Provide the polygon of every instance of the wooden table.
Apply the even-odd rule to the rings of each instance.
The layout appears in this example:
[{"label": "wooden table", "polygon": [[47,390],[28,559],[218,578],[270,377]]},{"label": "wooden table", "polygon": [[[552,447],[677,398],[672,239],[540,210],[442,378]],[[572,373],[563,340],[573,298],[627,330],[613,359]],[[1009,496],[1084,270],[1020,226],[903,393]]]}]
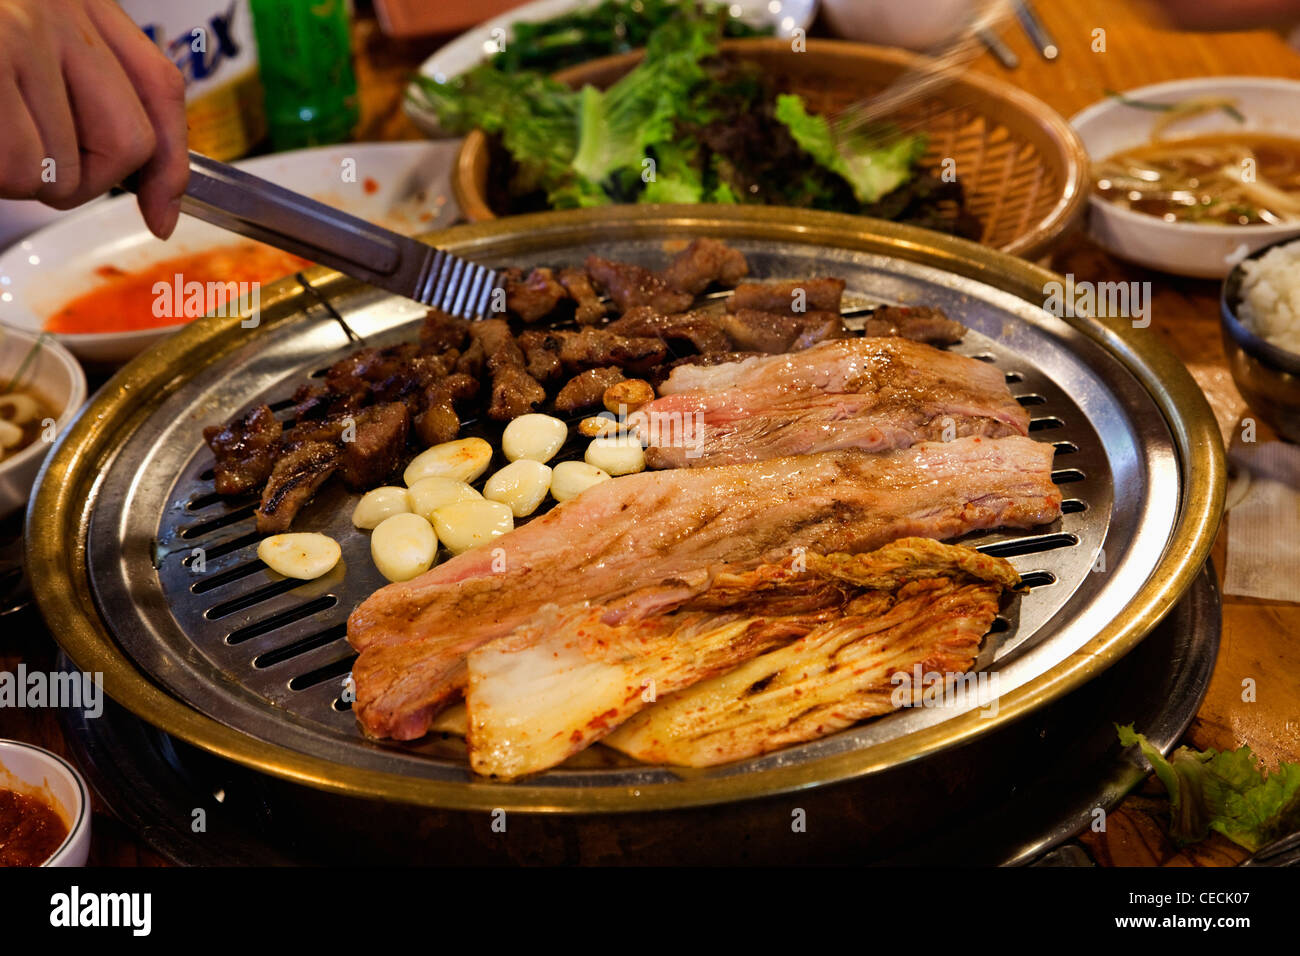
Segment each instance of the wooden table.
[{"label": "wooden table", "polygon": [[[990,56],[981,57],[974,68],[1012,81],[1068,116],[1115,90],[1193,76],[1241,74],[1300,78],[1300,55],[1271,32],[1192,34],[1154,27],[1136,0],[1042,0],[1036,5],[1062,51],[1057,62],[1042,61],[1019,29],[1007,28],[1004,37],[1021,58],[1021,66],[1009,74]],[[1185,741],[1196,748],[1231,748],[1247,744],[1268,763],[1300,759],[1300,628],[1300,606],[1225,596],[1222,645],[1210,689]],[[1118,262],[1076,234],[1047,263],[1057,271],[1096,281],[1151,281],[1152,329],[1187,365],[1210,399],[1227,442],[1234,440],[1245,406],[1226,369],[1217,320],[1218,283],[1164,276]],[[1239,847],[1217,836],[1180,852],[1165,835],[1168,807],[1161,788],[1152,780],[1109,815],[1107,831],[1080,838],[1096,861],[1104,865],[1233,865],[1247,856]],[[382,35],[371,17],[363,11],[354,26],[363,116],[358,140],[415,139],[421,135],[401,111],[402,92],[410,73],[443,39],[397,44]],[[97,813],[91,863],[151,865],[163,862],[104,812]],[[47,639],[31,639],[23,628],[0,628],[0,669],[12,671],[20,660],[40,669],[50,668],[54,651]],[[15,736],[67,753],[52,713],[11,712],[1,715],[0,736]],[[1213,556],[1221,580],[1226,561],[1226,537],[1221,531]],[[1243,679],[1257,682],[1256,702],[1242,701]],[[1093,52],[1096,29],[1105,31],[1105,52]]]}]

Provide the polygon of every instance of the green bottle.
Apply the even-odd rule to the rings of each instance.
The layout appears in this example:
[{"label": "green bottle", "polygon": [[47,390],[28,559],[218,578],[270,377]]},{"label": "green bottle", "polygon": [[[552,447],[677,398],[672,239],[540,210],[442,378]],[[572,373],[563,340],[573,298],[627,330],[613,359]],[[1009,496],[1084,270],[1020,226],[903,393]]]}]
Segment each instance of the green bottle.
[{"label": "green bottle", "polygon": [[351,61],[348,0],[250,0],[272,150],[279,151],[339,142],[349,138],[359,119],[357,84]]}]

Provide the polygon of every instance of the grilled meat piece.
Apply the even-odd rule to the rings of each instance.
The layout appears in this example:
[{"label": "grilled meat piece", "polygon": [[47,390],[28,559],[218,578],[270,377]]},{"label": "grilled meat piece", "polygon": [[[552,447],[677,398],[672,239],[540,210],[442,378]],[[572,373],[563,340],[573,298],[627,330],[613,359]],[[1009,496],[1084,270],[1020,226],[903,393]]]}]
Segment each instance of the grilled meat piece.
[{"label": "grilled meat piece", "polygon": [[454,373],[426,388],[423,398],[424,409],[414,417],[413,426],[417,436],[426,447],[454,440],[460,432],[461,422],[456,406],[477,396],[481,387],[477,379],[461,373]]},{"label": "grilled meat piece", "polygon": [[528,275],[526,279],[522,277],[522,270],[508,269],[503,274],[507,310],[529,324],[551,313],[560,301],[568,297],[567,291],[555,278],[551,270],[547,268],[535,268]]},{"label": "grilled meat piece", "polygon": [[[870,550],[906,534],[945,538],[992,527],[1034,527],[1059,518],[1061,494],[1050,478],[1054,447],[1023,437],[997,439],[964,438],[878,455],[848,450],[726,467],[646,472],[599,484],[486,546],[454,557],[414,580],[384,587],[361,604],[349,618],[348,638],[361,655],[352,669],[357,688],[356,716],[371,735],[412,740],[425,734],[434,716],[459,693],[467,678],[465,655],[488,640],[507,634],[549,604],[566,605],[671,581],[691,591],[713,563],[748,561],[776,552],[778,559],[797,547],[850,552]],[[505,549],[505,571],[493,555]]]},{"label": "grilled meat piece", "polygon": [[253,406],[242,415],[221,426],[209,426],[204,429],[204,438],[215,458],[214,471],[214,486],[217,493],[227,496],[244,494],[255,490],[263,484],[271,474],[279,450],[283,427],[267,404]]},{"label": "grilled meat piece", "polygon": [[489,417],[499,421],[507,421],[531,411],[546,398],[545,389],[526,371],[524,355],[505,321],[501,319],[488,319],[474,322],[470,335],[482,349],[486,366],[491,375],[491,400],[488,411]]},{"label": "grilled meat piece", "polygon": [[555,410],[565,414],[571,414],[601,405],[605,390],[626,378],[619,368],[606,367],[587,370],[574,377],[560,390],[555,399]]},{"label": "grilled meat piece", "polygon": [[352,423],[352,440],[346,440],[351,432],[345,431],[339,471],[345,483],[353,490],[365,490],[382,484],[398,467],[405,454],[410,421],[410,411],[404,402],[392,402],[367,408],[357,413]]},{"label": "grilled meat piece", "polygon": [[434,308],[427,312],[420,330],[419,340],[422,349],[435,353],[440,353],[461,348],[469,334],[470,321],[449,314],[440,309]]},{"label": "grilled meat piece", "polygon": [[693,294],[676,290],[657,274],[640,266],[612,261],[591,254],[586,261],[586,270],[597,285],[605,290],[621,313],[637,306],[648,306],[664,313],[684,312],[694,300]]},{"label": "grilled meat piece", "polygon": [[[728,464],[851,447],[876,452],[962,436],[997,437],[1028,434],[1028,413],[1012,396],[1000,371],[985,363],[901,338],[851,338],[833,340],[798,352],[709,367],[681,366],[658,388],[661,397],[640,409],[645,426],[637,426],[648,446],[645,459],[651,467],[668,468]],[[656,421],[682,422],[680,429],[656,436],[649,431]]]},{"label": "grilled meat piece", "polygon": [[711,283],[718,282],[730,286],[734,285],[750,271],[744,256],[721,241],[709,238],[699,238],[694,240],[672,260],[660,275],[669,288],[696,295],[704,291]]},{"label": "grilled meat piece", "polygon": [[338,467],[341,451],[339,444],[319,441],[305,441],[286,449],[276,462],[262,494],[261,504],[257,512],[256,524],[259,534],[275,534],[287,531],[298,512]]},{"label": "grilled meat piece", "polygon": [[526,357],[527,363],[527,371],[540,383],[547,385],[552,383],[563,375],[564,369],[560,357],[560,339],[549,332],[529,330],[521,333],[518,337],[518,342]]},{"label": "grilled meat piece", "polygon": [[456,360],[454,370],[457,374],[463,374],[477,379],[482,376],[486,360],[486,356],[481,342],[472,338],[471,342],[465,350]]},{"label": "grilled meat piece", "polygon": [[745,308],[719,316],[719,324],[731,343],[731,348],[742,351],[753,351],[775,354],[799,350],[829,339],[842,337],[847,334],[839,312],[814,311],[796,315],[784,315]]},{"label": "grilled meat piece", "polygon": [[290,415],[296,421],[320,418],[327,415],[336,396],[329,388],[323,385],[305,384],[295,390],[292,399],[295,404]]},{"label": "grilled meat piece", "polygon": [[546,334],[558,344],[558,355],[565,369],[571,373],[599,367],[617,366],[626,370],[643,371],[663,361],[667,353],[666,345],[657,338],[624,336],[604,329],[586,328],[580,331],[555,330]]},{"label": "grilled meat piece", "polygon": [[845,280],[838,278],[827,277],[775,282],[761,282],[739,283],[727,303],[728,310],[734,312],[741,309],[748,309],[792,315],[821,311],[840,313]]},{"label": "grilled meat piece", "polygon": [[[916,663],[943,663],[956,673],[968,669],[997,610],[1001,590],[1018,585],[1019,577],[1007,561],[925,539],[909,537],[867,554],[788,556],[778,562],[716,567],[696,594],[651,587],[599,603],[547,608],[536,620],[474,650],[468,657],[468,738],[471,766],[480,774],[511,779],[554,766],[638,714],[614,736],[637,750],[681,738],[693,729],[713,739],[705,749],[710,756],[734,759],[841,728],[856,719],[830,710],[838,698],[827,693],[826,684],[884,707],[860,716],[891,710],[889,676]],[[751,711],[755,696],[770,702],[761,732]],[[699,681],[729,685],[729,694],[707,693]],[[699,756],[673,751],[667,762],[697,762]],[[815,721],[802,711],[812,699],[823,704]],[[731,676],[757,669],[761,672],[743,684]],[[793,664],[811,659],[821,666],[798,671]],[[724,714],[730,717],[728,734],[717,734]],[[790,683],[800,683],[805,693],[790,695]],[[869,666],[850,666],[835,674],[849,659]],[[681,698],[690,698],[694,708],[682,707]],[[658,714],[671,709],[672,721]]]},{"label": "grilled meat piece", "polygon": [[[912,677],[916,671],[952,675],[968,672],[995,617],[1003,590],[1016,588],[1019,577],[1006,561],[925,539],[909,537],[867,555],[807,555],[809,574],[863,573],[874,579],[871,564],[885,563],[891,572],[879,583],[868,580],[866,592],[850,602],[841,618],[818,626],[794,642],[754,658],[734,670],[669,695],[632,717],[603,742],[644,762],[704,767],[749,757],[830,734],[863,719],[891,712],[899,705],[920,705],[926,688]],[[974,674],[950,686],[976,703]],[[919,562],[908,561],[918,551],[932,556]]]},{"label": "grilled meat piece", "polygon": [[876,310],[865,320],[864,329],[866,336],[898,336],[938,346],[955,344],[963,338],[967,330],[963,324],[949,318],[941,309],[923,306],[905,307],[886,306]]},{"label": "grilled meat piece", "polygon": [[632,309],[606,327],[609,332],[629,336],[659,338],[667,342],[685,342],[701,353],[708,353],[726,351],[732,348],[731,340],[721,327],[721,316],[716,313],[697,311],[675,314],[663,314],[649,307],[641,306]]},{"label": "grilled meat piece", "polygon": [[590,277],[584,270],[575,268],[563,268],[558,274],[558,281],[575,303],[575,320],[580,326],[599,324],[608,311],[591,283]]}]

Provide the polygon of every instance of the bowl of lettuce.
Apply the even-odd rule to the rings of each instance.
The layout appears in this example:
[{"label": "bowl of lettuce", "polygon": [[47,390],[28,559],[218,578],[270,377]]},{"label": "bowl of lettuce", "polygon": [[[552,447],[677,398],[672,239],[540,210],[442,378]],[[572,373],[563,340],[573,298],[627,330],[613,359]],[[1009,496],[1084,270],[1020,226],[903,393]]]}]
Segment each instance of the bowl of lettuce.
[{"label": "bowl of lettuce", "polygon": [[1023,255],[1041,253],[1082,210],[1086,187],[1082,147],[1064,120],[1040,102],[988,77],[961,76],[886,124],[850,139],[835,138],[829,118],[836,109],[882,87],[917,63],[914,54],[836,41],[803,40],[798,51],[784,39],[723,40],[711,21],[681,19],[656,28],[642,51],[599,59],[548,76],[536,71],[504,72],[487,63],[445,82],[419,77],[411,91],[423,108],[436,112],[443,127],[465,136],[452,179],[457,200],[471,221],[546,209],[572,209],[620,203],[743,203],[837,211],[894,220],[974,239]]}]

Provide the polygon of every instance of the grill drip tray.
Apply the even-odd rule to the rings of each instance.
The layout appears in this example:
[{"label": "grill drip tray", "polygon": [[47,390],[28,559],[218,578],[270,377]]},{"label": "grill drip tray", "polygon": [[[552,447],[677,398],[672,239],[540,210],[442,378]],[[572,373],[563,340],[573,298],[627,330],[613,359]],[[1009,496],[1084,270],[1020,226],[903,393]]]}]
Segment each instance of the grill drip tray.
[{"label": "grill drip tray", "polygon": [[[189,865],[407,863],[448,864],[624,864],[939,863],[972,865],[1031,862],[1092,823],[1094,807],[1110,808],[1146,774],[1118,745],[1112,723],[1132,722],[1166,753],[1180,738],[1203,699],[1218,650],[1222,616],[1215,576],[1207,566],[1179,604],[1139,647],[1096,680],[1035,714],[964,746],[860,780],[762,800],[651,814],[601,815],[507,814],[506,833],[494,832],[490,813],[431,810],[334,795],[256,773],[174,740],[110,701],[99,720],[65,710],[64,727],[75,758],[101,798],[126,825],[172,862]],[[806,812],[806,832],[795,833],[790,825],[796,808]],[[192,832],[194,810],[205,810],[206,832]]]}]

